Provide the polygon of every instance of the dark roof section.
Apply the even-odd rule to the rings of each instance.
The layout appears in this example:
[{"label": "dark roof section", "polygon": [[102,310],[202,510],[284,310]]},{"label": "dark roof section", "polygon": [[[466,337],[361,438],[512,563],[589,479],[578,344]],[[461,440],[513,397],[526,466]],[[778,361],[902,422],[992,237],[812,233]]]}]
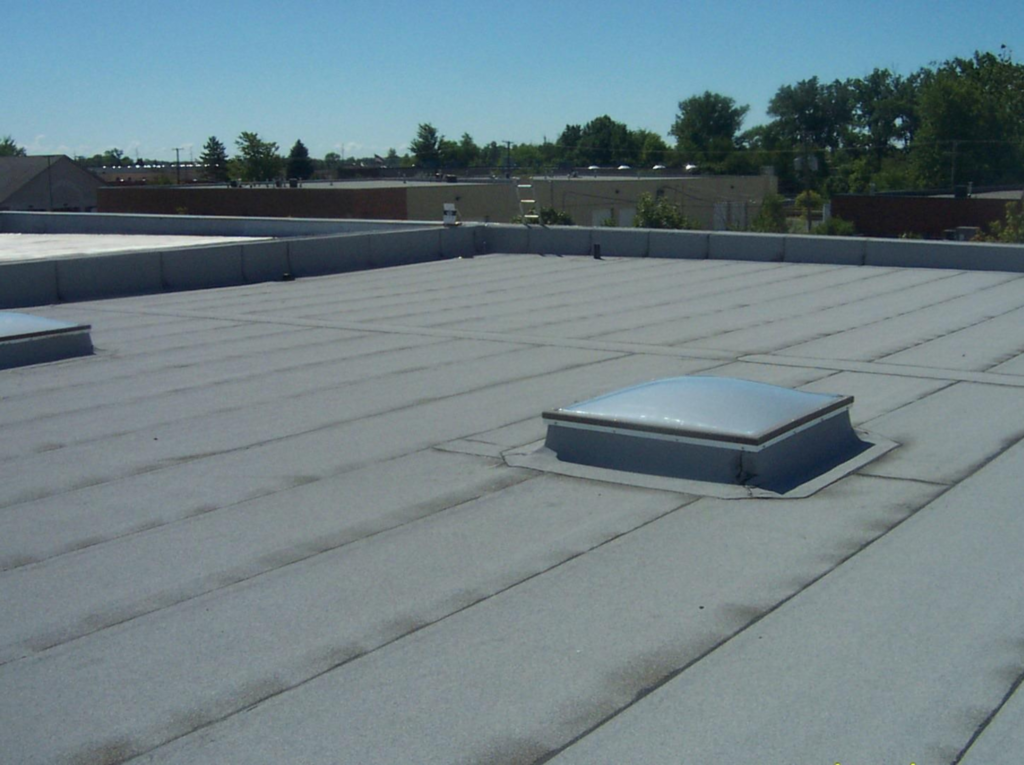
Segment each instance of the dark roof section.
[{"label": "dark roof section", "polygon": [[102,187],[102,181],[86,169],[80,166],[65,155],[32,155],[13,157],[0,157],[0,205],[4,204],[34,179],[46,172],[48,168],[60,167],[62,171],[69,171],[72,176],[79,176],[84,180],[88,180],[90,186]]},{"label": "dark roof section", "polygon": [[54,156],[0,157],[0,204],[41,173],[46,171],[48,164],[68,158],[61,156]]}]

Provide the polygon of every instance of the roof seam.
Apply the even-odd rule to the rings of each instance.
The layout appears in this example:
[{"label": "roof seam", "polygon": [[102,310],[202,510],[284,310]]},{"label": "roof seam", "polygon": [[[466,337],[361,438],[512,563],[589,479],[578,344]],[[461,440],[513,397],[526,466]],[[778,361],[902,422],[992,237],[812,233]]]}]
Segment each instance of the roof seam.
[{"label": "roof seam", "polygon": [[835,571],[853,558],[885,537],[942,497],[958,484],[942,485],[943,490],[896,522],[882,533],[866,542],[826,570],[817,575],[795,591],[777,602],[769,608],[686,663],[640,691],[627,703],[607,715],[562,745],[535,761],[532,765],[543,765],[623,713],[652,693],[658,690],[710,655],[750,629]]},{"label": "roof seam", "polygon": [[378,652],[408,637],[454,617],[484,602],[488,601],[546,574],[562,567],[583,556],[648,526],[698,501],[700,497],[688,497],[688,500],[625,531],[613,535],[579,552],[574,553],[556,563],[458,608],[436,619],[416,626],[406,632],[370,649],[349,657],[313,674],[286,688],[277,689],[254,702],[196,726],[188,732],[175,735],[160,743],[132,754],[130,758],[139,757],[236,716],[249,711],[277,697],[298,689],[335,670]]},{"label": "roof seam", "polygon": [[[429,519],[439,514],[476,501],[488,495],[541,477],[510,468],[509,472],[516,473],[500,483],[495,483],[488,487],[493,490],[465,498],[412,519],[368,533],[335,546],[305,554],[283,563],[186,596],[172,602],[163,603],[147,610],[143,608],[124,618],[105,624],[36,650],[29,656],[0,661],[0,667],[11,665],[28,658],[35,658],[46,652],[144,617],[191,601],[313,559],[323,555]],[[106,541],[101,544],[145,533],[162,526],[143,529]],[[267,496],[251,498],[217,509],[222,509]],[[192,516],[164,525],[173,525],[191,520]],[[55,557],[64,557],[60,555],[44,559],[48,561]],[[302,549],[300,545],[292,549]],[[65,554],[74,554],[77,550]]]},{"label": "roof seam", "polygon": [[[630,354],[617,354],[610,357],[526,375],[508,378],[492,383],[435,397],[414,400],[400,406],[370,413],[349,419],[335,421],[289,434],[219,450],[187,456],[171,463],[157,463],[148,468],[136,470],[131,473],[93,482],[88,482],[44,496],[52,497],[70,494],[82,489],[117,482],[139,475],[144,475],[172,469],[202,459],[238,453],[270,444],[280,443],[312,434],[415,408],[427,404],[434,403],[519,382],[546,377],[553,373],[582,369],[626,357]],[[39,500],[40,496],[33,496],[0,505],[1,510]]]}]

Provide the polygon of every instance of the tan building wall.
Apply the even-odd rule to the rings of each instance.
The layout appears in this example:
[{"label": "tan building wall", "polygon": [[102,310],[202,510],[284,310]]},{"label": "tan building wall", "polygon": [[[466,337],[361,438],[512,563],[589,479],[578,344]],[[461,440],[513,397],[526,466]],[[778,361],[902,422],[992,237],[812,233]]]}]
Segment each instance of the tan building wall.
[{"label": "tan building wall", "polygon": [[[697,176],[657,178],[622,178],[534,180],[533,185],[541,205],[567,212],[577,225],[601,225],[608,219],[618,226],[632,226],[639,196],[645,193],[657,198],[662,197],[680,207],[685,215],[707,229],[735,227],[745,227],[741,218],[753,219],[765,195],[777,191],[777,179],[772,176]],[[718,220],[716,226],[716,205],[718,209]]]},{"label": "tan building wall", "polygon": [[[777,179],[772,176],[682,176],[661,178],[626,178],[522,179],[533,187],[527,191],[540,205],[568,213],[576,224],[586,226],[601,225],[609,219],[617,226],[632,226],[638,200],[641,194],[663,197],[682,208],[683,213],[707,229],[743,228],[757,213],[765,195],[777,191]],[[462,221],[507,223],[520,212],[515,184],[448,184],[408,187],[408,217],[413,220],[440,220],[444,202],[455,202]]]},{"label": "tan building wall", "polygon": [[[99,211],[171,214],[177,212],[204,215],[269,216],[385,219],[442,222],[444,203],[455,203],[461,221],[507,223],[520,214],[516,183],[399,183],[386,181],[329,187],[311,184],[302,188],[232,189],[227,188],[132,186],[103,188],[99,195]],[[522,193],[536,199],[541,207],[551,207],[568,213],[577,225],[592,226],[611,220],[616,226],[631,227],[639,198],[642,193],[664,198],[681,207],[684,213],[705,229],[743,228],[756,214],[765,195],[776,189],[776,178],[768,176],[699,176],[695,177],[629,178],[523,179],[533,187]]]},{"label": "tan building wall", "polygon": [[509,223],[519,210],[515,188],[511,183],[475,183],[412,185],[406,185],[408,220],[441,221],[444,203],[455,203],[461,221],[473,222]]}]

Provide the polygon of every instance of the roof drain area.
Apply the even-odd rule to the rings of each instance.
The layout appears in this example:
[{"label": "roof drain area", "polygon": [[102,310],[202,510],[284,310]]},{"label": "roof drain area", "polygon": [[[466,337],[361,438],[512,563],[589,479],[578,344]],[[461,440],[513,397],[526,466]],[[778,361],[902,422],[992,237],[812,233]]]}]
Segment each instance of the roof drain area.
[{"label": "roof drain area", "polygon": [[93,354],[93,347],[90,334],[91,326],[58,321],[20,313],[0,312],[0,369],[36,364]]},{"label": "roof drain area", "polygon": [[[704,484],[723,484],[748,490],[741,492],[694,491],[691,485],[683,490],[734,497],[751,495],[749,490],[758,490],[758,495],[806,496],[892,448],[897,444],[857,433],[850,423],[851,396],[811,393],[733,378],[691,376],[658,380],[543,413],[548,432],[542,448],[529,455],[524,449],[505,454],[508,463],[577,475],[581,473],[553,466],[587,466],[601,469],[602,475],[591,476],[629,483],[651,484],[620,477],[624,475],[654,476]],[[801,491],[825,475],[828,479]]]}]

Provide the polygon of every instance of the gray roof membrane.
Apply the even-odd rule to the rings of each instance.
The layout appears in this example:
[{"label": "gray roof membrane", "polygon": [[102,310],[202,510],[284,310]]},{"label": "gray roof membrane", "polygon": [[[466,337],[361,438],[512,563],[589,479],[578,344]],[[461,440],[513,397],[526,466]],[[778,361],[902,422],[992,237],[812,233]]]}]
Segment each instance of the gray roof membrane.
[{"label": "gray roof membrane", "polygon": [[[306,764],[523,763],[1010,763],[1019,759],[1024,669],[1024,513],[1019,512],[1024,458],[1024,276],[1011,272],[617,257],[491,255],[281,282],[103,299],[32,308],[31,316],[91,326],[94,355],[0,371],[0,761],[16,763]],[[840,415],[872,449],[787,492],[598,468],[548,458],[561,472],[527,462],[547,437],[543,413],[657,379],[730,378],[853,400]],[[742,418],[732,433],[773,431]],[[705,424],[678,410],[673,416],[695,431]]]}]

